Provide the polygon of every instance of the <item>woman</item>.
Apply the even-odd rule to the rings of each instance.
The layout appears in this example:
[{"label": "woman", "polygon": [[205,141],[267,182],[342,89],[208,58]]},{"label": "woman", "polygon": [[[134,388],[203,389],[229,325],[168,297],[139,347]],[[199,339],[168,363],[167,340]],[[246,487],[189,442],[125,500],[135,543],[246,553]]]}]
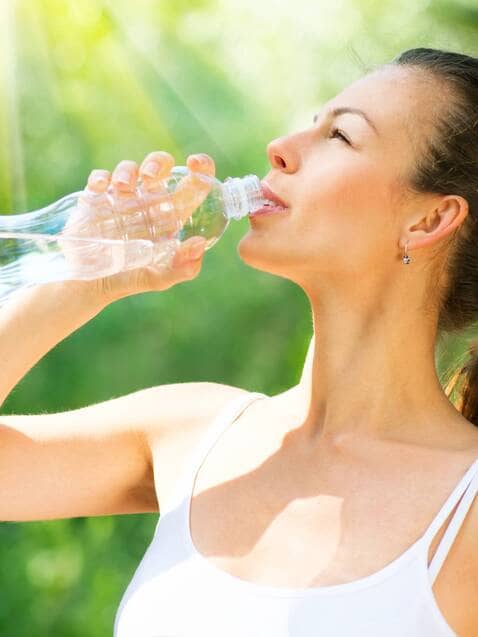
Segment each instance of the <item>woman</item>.
[{"label": "woman", "polygon": [[[156,387],[68,413],[1,417],[1,520],[23,520],[162,511],[155,535],[123,598],[114,623],[116,637],[251,637],[450,636],[471,637],[478,634],[478,503],[478,430],[477,385],[466,390],[460,414],[441,387],[435,368],[435,344],[441,331],[464,329],[478,317],[477,229],[478,205],[478,58],[427,49],[414,49],[359,79],[329,101],[306,129],[275,140],[267,147],[271,169],[265,181],[288,208],[283,212],[250,218],[250,228],[239,244],[239,254],[247,264],[294,281],[307,293],[313,313],[314,335],[299,385],[271,397],[216,383],[185,383]],[[3,399],[42,355],[114,300],[144,290],[161,290],[198,274],[202,257],[186,262],[185,248],[168,274],[145,269],[94,282],[72,282],[31,291],[0,315],[0,339],[4,363],[0,371]],[[112,175],[94,170],[89,181],[90,190],[103,191],[111,182],[120,197],[134,187],[138,175],[151,186],[175,161],[165,153],[154,153],[139,167],[123,161]],[[189,157],[190,169],[213,173],[214,167],[208,156]],[[33,336],[27,329],[32,323],[40,327]]]}]

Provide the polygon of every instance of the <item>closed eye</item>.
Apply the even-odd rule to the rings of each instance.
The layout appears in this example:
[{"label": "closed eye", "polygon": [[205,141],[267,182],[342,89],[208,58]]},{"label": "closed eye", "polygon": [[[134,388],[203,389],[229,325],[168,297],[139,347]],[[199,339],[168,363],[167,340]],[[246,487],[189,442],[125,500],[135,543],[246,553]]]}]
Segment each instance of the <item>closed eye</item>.
[{"label": "closed eye", "polygon": [[334,138],[337,137],[341,138],[343,141],[349,145],[351,145],[349,141],[345,136],[340,129],[335,128],[333,129],[332,129],[330,138]]}]

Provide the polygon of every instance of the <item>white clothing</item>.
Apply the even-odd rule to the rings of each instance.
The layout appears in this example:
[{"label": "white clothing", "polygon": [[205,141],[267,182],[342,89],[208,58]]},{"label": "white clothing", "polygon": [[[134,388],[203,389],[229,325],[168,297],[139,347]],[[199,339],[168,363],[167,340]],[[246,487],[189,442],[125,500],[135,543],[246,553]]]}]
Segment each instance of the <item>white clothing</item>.
[{"label": "white clothing", "polygon": [[[251,402],[266,395],[257,393],[249,393],[233,400],[218,415],[195,450],[179,482],[173,504],[161,513],[152,540],[123,596],[116,616],[114,637],[456,637],[437,605],[432,590],[432,586],[478,490],[478,459],[469,467],[423,535],[402,554],[377,572],[344,584],[306,588],[275,587],[248,582],[216,567],[197,551],[192,541],[189,524],[190,503],[196,475],[205,458],[222,433],[244,410]],[[459,500],[460,502],[428,567],[428,551],[431,541]]]}]

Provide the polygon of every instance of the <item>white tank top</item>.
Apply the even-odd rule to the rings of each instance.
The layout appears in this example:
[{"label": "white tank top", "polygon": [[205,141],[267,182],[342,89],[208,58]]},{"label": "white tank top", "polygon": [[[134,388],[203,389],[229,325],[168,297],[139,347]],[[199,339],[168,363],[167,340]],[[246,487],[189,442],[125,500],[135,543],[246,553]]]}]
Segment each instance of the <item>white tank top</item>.
[{"label": "white tank top", "polygon": [[[252,583],[223,571],[210,562],[196,550],[190,534],[189,513],[195,478],[206,456],[227,426],[233,422],[251,402],[266,394],[248,393],[227,404],[206,432],[184,471],[171,505],[162,511],[151,542],[122,598],[115,620],[114,637],[352,637],[457,637],[445,619],[434,598],[432,586],[478,490],[478,459],[469,467],[423,535],[402,554],[376,573],[343,584],[306,588],[276,587]],[[432,540],[459,501],[458,506],[428,567],[428,550]]]}]

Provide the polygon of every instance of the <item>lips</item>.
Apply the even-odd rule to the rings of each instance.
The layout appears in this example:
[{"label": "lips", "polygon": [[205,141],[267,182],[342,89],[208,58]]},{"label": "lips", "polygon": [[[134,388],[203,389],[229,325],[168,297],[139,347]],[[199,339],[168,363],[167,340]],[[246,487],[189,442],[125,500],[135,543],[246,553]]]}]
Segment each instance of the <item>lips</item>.
[{"label": "lips", "polygon": [[265,181],[261,181],[261,188],[263,196],[266,199],[273,202],[279,206],[283,208],[288,208],[288,205],[273,192]]}]

